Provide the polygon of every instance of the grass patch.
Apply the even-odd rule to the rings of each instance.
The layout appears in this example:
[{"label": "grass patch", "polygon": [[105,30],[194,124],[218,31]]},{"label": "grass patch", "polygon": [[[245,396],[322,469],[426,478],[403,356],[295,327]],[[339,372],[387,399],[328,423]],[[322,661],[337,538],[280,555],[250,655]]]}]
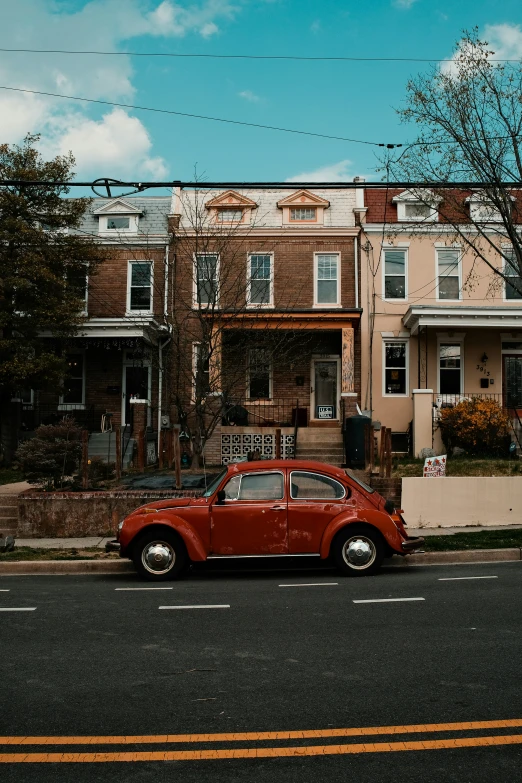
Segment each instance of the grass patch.
[{"label": "grass patch", "polygon": [[25,479],[21,472],[11,468],[0,468],[0,485],[21,482]]},{"label": "grass patch", "polygon": [[522,547],[522,529],[509,530],[496,530],[465,533],[457,533],[453,535],[430,536],[426,536],[425,541],[424,550],[428,552],[487,549],[498,549],[518,547]]},{"label": "grass patch", "polygon": [[24,547],[16,547],[13,551],[5,553],[0,553],[0,562],[25,561],[90,560],[96,560],[119,559],[119,554],[116,552],[107,553],[103,550],[95,548],[77,549],[73,548],[65,549],[51,549]]},{"label": "grass patch", "polygon": [[[446,470],[446,475],[463,477],[476,476],[481,477],[504,476],[522,476],[522,462],[518,459],[456,457],[447,459]],[[392,470],[392,476],[401,478],[414,477],[422,477],[424,460],[409,458],[405,458],[394,463]]]}]

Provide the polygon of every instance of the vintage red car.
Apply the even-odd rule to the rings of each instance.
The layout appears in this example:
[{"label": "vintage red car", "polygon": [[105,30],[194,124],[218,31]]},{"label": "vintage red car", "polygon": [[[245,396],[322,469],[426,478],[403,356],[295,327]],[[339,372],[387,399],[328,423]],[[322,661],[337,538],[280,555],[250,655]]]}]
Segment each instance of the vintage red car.
[{"label": "vintage red car", "polygon": [[137,509],[120,523],[118,534],[120,556],[132,559],[138,572],[147,579],[157,581],[176,578],[190,562],[243,557],[264,557],[315,556],[325,559],[331,557],[341,571],[354,577],[376,573],[385,557],[395,554],[405,555],[422,547],[423,539],[408,537],[401,514],[392,504],[348,471],[318,462],[294,460],[271,460],[233,464],[222,470],[201,497],[179,497],[152,502]]}]

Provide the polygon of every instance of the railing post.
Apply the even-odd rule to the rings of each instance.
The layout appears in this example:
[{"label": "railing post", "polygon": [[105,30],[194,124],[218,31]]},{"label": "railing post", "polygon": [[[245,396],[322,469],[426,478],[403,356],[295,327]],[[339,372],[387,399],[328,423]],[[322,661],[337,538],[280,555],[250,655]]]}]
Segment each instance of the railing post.
[{"label": "railing post", "polygon": [[386,427],[381,425],[380,437],[379,460],[379,477],[382,478],[384,477],[385,447],[386,437]]},{"label": "railing post", "polygon": [[174,425],[172,439],[173,437],[173,451],[175,474],[175,479],[176,489],[182,489],[181,468],[181,462],[180,435],[180,425]]},{"label": "railing post", "polygon": [[115,429],[115,477],[117,481],[121,478],[122,468],[122,449],[121,430],[121,426],[117,425]]},{"label": "railing post", "polygon": [[161,429],[159,435],[159,444],[158,463],[158,467],[161,471],[164,467],[164,457],[165,435],[165,430]]},{"label": "railing post", "polygon": [[88,448],[89,434],[88,430],[82,430],[82,487],[85,491],[88,487]]},{"label": "railing post", "polygon": [[138,462],[138,470],[143,473],[145,469],[145,456],[144,452],[145,442],[145,431],[142,429],[140,429],[137,435]]},{"label": "railing post", "polygon": [[386,431],[386,478],[391,478],[392,462],[392,445],[391,428],[387,428]]}]

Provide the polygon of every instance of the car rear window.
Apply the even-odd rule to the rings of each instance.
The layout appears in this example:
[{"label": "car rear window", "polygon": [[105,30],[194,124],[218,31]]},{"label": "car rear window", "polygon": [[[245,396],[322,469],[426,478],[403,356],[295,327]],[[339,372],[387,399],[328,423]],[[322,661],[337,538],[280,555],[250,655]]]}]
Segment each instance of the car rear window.
[{"label": "car rear window", "polygon": [[292,499],[342,499],[346,492],[345,488],[341,483],[326,475],[301,471],[292,471],[290,475],[290,495]]}]

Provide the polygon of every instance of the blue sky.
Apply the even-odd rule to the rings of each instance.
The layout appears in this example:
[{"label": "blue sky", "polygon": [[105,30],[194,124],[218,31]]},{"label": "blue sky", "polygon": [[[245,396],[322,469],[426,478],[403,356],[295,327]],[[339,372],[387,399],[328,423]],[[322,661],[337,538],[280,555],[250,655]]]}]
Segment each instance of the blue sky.
[{"label": "blue sky", "polygon": [[[477,26],[500,56],[522,58],[522,8],[519,0],[459,0],[375,0],[367,2],[324,0],[198,0],[91,0],[1,0],[0,47],[107,50],[112,51],[368,57],[449,57],[462,29]],[[0,85],[155,107],[373,141],[398,142],[413,138],[414,129],[401,126],[394,111],[404,98],[407,78],[426,67],[422,63],[266,61],[86,56],[0,52]],[[81,178],[107,176],[146,179],[191,179],[196,166],[199,175],[212,180],[285,180],[295,178],[345,180],[361,174],[377,180],[375,151],[369,146],[105,106],[80,104],[76,102],[0,90],[0,142],[19,142],[28,131],[42,133],[41,150],[48,156],[73,149]]]}]

